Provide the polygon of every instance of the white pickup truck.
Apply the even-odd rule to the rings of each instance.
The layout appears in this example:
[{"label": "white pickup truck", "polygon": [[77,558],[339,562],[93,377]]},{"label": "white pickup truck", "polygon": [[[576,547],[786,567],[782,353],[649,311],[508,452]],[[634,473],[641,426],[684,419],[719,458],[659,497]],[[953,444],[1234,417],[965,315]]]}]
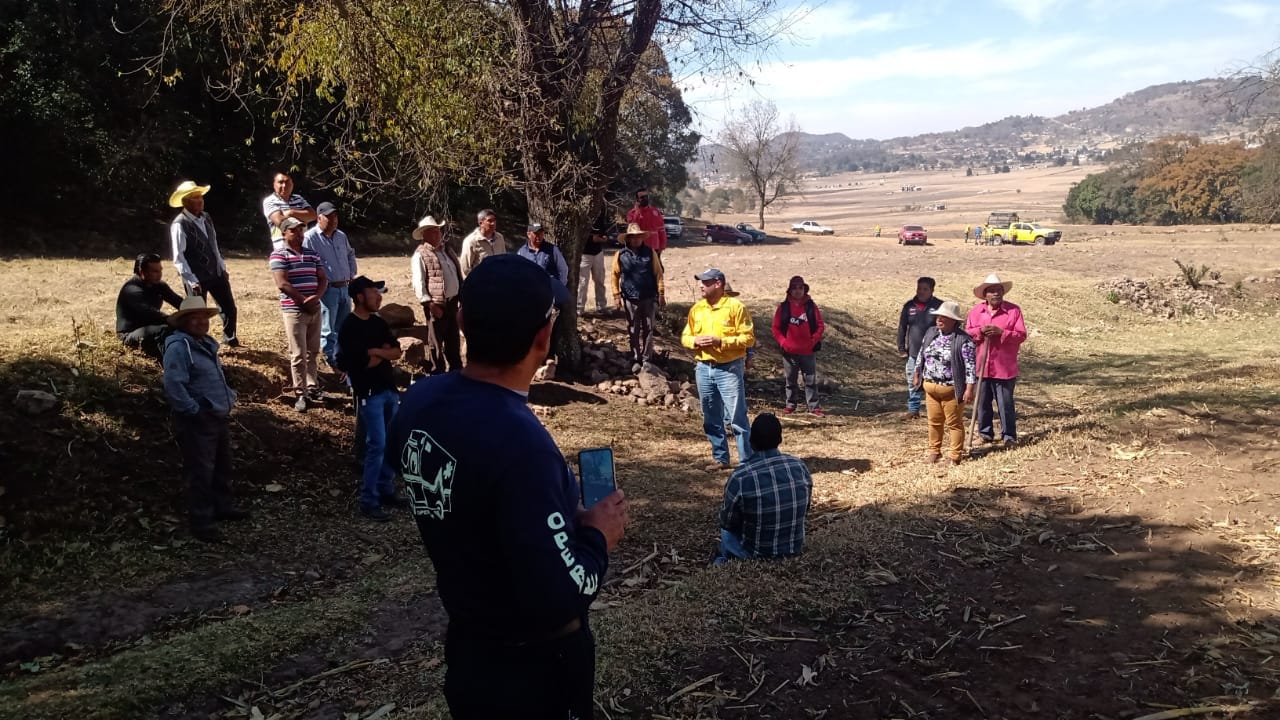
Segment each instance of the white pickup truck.
[{"label": "white pickup truck", "polygon": [[827,235],[834,235],[834,230],[820,224],[815,221],[805,221],[791,226],[792,233],[801,233]]}]

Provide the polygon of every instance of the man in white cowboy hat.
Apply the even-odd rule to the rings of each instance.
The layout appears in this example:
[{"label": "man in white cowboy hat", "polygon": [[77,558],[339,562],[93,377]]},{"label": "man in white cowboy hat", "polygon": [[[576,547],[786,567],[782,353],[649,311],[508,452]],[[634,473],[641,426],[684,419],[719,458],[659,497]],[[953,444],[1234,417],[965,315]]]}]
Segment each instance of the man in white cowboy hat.
[{"label": "man in white cowboy hat", "polygon": [[463,275],[458,257],[449,244],[443,242],[442,229],[447,223],[436,221],[432,215],[426,215],[411,234],[420,244],[411,258],[411,272],[414,291],[423,308],[426,321],[435,340],[431,356],[433,374],[462,369],[461,338],[457,318],[460,291]]},{"label": "man in white cowboy hat", "polygon": [[965,331],[977,343],[979,360],[978,373],[982,380],[977,409],[978,434],[984,443],[994,442],[994,427],[991,403],[994,399],[998,409],[1002,439],[1006,448],[1014,447],[1017,442],[1016,410],[1013,395],[1019,372],[1017,356],[1020,346],[1028,338],[1023,315],[1020,307],[1003,299],[1013,285],[1012,281],[1002,281],[997,274],[989,274],[983,282],[974,288],[974,296],[983,301],[969,311]]},{"label": "man in white cowboy hat", "polygon": [[204,209],[204,198],[211,186],[201,186],[190,180],[181,183],[171,195],[169,201],[170,207],[183,209],[171,222],[170,233],[173,262],[176,271],[182,279],[188,295],[197,295],[204,299],[211,294],[217,304],[223,327],[223,341],[229,347],[238,347],[237,330],[237,310],[230,284],[228,270],[219,250],[214,223]]},{"label": "man in white cowboy hat", "polygon": [[658,253],[646,244],[649,233],[633,222],[620,237],[626,246],[615,254],[612,267],[611,282],[615,305],[626,314],[633,365],[633,371],[637,372],[652,359],[655,321],[657,308],[665,305],[664,270]]},{"label": "man in white cowboy hat", "polygon": [[327,289],[327,277],[321,257],[313,250],[303,245],[304,223],[296,218],[286,216],[280,225],[286,243],[270,254],[269,267],[277,285],[290,356],[290,373],[295,398],[294,410],[305,413],[309,401],[318,403],[324,399],[318,378],[318,358],[320,351],[321,319],[321,299]]},{"label": "man in white cowboy hat", "polygon": [[596,297],[596,310],[602,314],[608,309],[608,300],[605,293],[605,284],[604,249],[607,240],[603,226],[605,221],[601,218],[590,230],[588,239],[583,248],[580,261],[577,303],[577,311],[580,316],[585,313],[589,285],[594,281]]},{"label": "man in white cowboy hat", "polygon": [[497,214],[491,209],[482,209],[477,214],[477,228],[464,238],[460,258],[461,269],[464,279],[486,257],[508,253],[505,237],[497,229]]},{"label": "man in white cowboy hat", "polygon": [[178,311],[168,317],[168,322],[175,330],[166,338],[163,359],[163,388],[174,417],[177,440],[183,457],[183,472],[186,479],[189,519],[193,537],[206,542],[219,542],[222,538],[213,523],[219,520],[231,521],[245,519],[249,513],[234,506],[231,488],[232,459],[229,438],[229,416],[237,395],[228,385],[218,355],[218,343],[208,335],[209,319],[219,311],[207,307],[203,299],[195,295],[184,299]]},{"label": "man in white cowboy hat", "polygon": [[281,224],[284,219],[291,217],[301,221],[304,225],[316,221],[318,215],[301,195],[294,193],[294,183],[289,173],[277,172],[273,177],[273,192],[264,198],[262,205],[263,213],[267,222],[273,249],[277,249],[284,244],[283,234]]},{"label": "man in white cowboy hat", "polygon": [[947,301],[930,311],[936,323],[922,336],[914,367],[912,386],[922,390],[926,398],[929,433],[929,462],[936,463],[941,459],[944,434],[949,435],[947,462],[953,465],[961,461],[964,449],[963,407],[973,400],[977,380],[976,367],[976,352],[974,343],[960,326],[964,319],[960,305],[953,301]]},{"label": "man in white cowboy hat", "polygon": [[728,295],[727,281],[723,271],[711,268],[693,277],[700,282],[701,299],[691,307],[681,340],[683,346],[695,352],[695,378],[704,419],[704,431],[712,448],[713,462],[705,468],[709,473],[732,468],[726,432],[726,417],[736,436],[740,463],[751,457],[750,428],[746,404],[744,365],[748,349],[756,345],[752,317],[740,301]]}]

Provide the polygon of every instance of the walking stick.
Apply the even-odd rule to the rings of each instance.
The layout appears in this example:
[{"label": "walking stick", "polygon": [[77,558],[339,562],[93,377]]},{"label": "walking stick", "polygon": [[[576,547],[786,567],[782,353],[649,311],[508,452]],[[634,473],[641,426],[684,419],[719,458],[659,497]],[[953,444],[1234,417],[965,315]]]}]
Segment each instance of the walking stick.
[{"label": "walking stick", "polygon": [[978,369],[978,376],[975,388],[975,397],[967,442],[967,453],[972,457],[974,453],[973,444],[976,432],[978,409],[981,402],[981,393],[983,381],[986,373],[986,362],[988,358],[991,344],[988,338],[982,344],[983,351],[981,355],[981,360],[977,363]]}]

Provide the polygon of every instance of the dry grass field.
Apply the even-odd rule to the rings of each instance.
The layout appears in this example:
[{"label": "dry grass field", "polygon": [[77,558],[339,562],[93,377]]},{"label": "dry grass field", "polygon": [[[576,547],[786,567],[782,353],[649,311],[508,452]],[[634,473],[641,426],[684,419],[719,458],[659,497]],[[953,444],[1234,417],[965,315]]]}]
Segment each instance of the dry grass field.
[{"label": "dry grass field", "polygon": [[[920,181],[950,209],[922,220],[936,240],[918,249],[867,236],[860,228],[916,220],[886,210],[907,201],[860,188],[810,192],[769,225],[811,218],[837,225],[835,238],[775,237],[760,245],[734,248],[687,239],[667,252],[669,310],[661,341],[674,376],[690,373],[689,356],[671,343],[694,294],[693,271],[722,268],[756,318],[761,350],[749,380],[752,413],[781,406],[780,358],[765,328],[791,274],[806,276],[831,328],[820,362],[827,417],[786,417],[783,449],[806,459],[816,478],[806,554],[785,562],[706,567],[724,478],[702,473],[709,452],[697,416],[632,404],[567,380],[538,385],[531,399],[564,452],[612,444],[634,517],[592,617],[599,647],[598,718],[624,718],[1132,718],[1196,707],[1197,717],[1280,718],[1280,575],[1275,564],[1280,547],[1280,358],[1280,231],[1263,228],[1065,228],[1067,241],[1055,247],[974,247],[953,232],[997,207],[1053,209],[1063,183],[1044,173],[1022,190],[963,177]],[[441,718],[443,615],[416,531],[406,518],[375,526],[355,514],[356,472],[349,459],[352,420],[339,403],[300,415],[275,399],[286,373],[284,336],[263,259],[231,260],[245,346],[224,356],[242,402],[233,425],[238,491],[255,516],[213,548],[187,539],[181,518],[181,482],[155,363],[122,350],[111,333],[114,296],[130,270],[126,260],[14,259],[0,262],[0,392],[51,389],[62,399],[57,411],[32,417],[0,403],[5,543],[0,554],[0,718]],[[922,273],[937,277],[939,296],[971,302],[971,288],[991,271],[1011,280],[1030,329],[1019,393],[1021,447],[989,452],[952,469],[924,464],[925,424],[902,421],[904,381],[893,341],[897,312]],[[1176,276],[1174,257],[1221,273],[1211,311],[1157,317],[1134,310],[1098,284],[1123,275],[1151,280]],[[363,260],[363,271],[391,281],[391,301],[409,300],[405,257]],[[621,338],[618,319],[595,319],[593,329]]]}]

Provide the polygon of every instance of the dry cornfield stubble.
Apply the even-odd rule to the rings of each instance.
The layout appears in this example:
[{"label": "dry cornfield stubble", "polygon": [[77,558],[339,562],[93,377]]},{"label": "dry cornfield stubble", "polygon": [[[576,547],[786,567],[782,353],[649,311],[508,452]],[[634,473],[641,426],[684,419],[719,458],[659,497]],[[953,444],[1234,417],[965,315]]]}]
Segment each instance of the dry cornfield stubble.
[{"label": "dry cornfield stubble", "polygon": [[[819,360],[829,415],[784,418],[784,450],[807,459],[816,479],[806,554],[795,560],[707,569],[723,477],[702,473],[709,454],[698,417],[596,394],[590,386],[556,382],[536,387],[531,399],[564,452],[612,444],[634,519],[591,618],[599,643],[598,717],[951,718],[1131,718],[1181,708],[1229,708],[1203,717],[1275,718],[1280,627],[1275,560],[1280,534],[1279,376],[1280,232],[1262,228],[1063,228],[1068,241],[1055,247],[974,247],[959,240],[966,203],[952,200],[930,247],[906,248],[845,229],[874,223],[874,208],[854,209],[835,238],[774,237],[760,246],[728,247],[687,240],[665,254],[672,307],[659,344],[670,349],[675,376],[690,371],[686,353],[673,346],[680,314],[694,299],[693,271],[719,266],[755,315],[762,348],[750,377],[751,413],[781,406],[780,360],[766,327],[790,275],[805,275],[831,329]],[[55,413],[31,418],[5,405],[3,513],[10,539],[0,552],[5,585],[0,612],[0,717],[257,717],[441,717],[443,617],[415,530],[405,519],[373,528],[354,514],[355,472],[347,459],[351,419],[338,404],[299,416],[274,398],[286,375],[284,338],[264,260],[231,260],[246,348],[226,353],[230,377],[243,396],[234,433],[240,491],[256,513],[226,547],[199,546],[184,539],[176,448],[169,437],[156,365],[119,350],[110,331],[115,293],[130,269],[125,261],[12,259],[0,265],[0,379],[9,398],[20,388],[54,389],[64,400]],[[898,310],[920,274],[937,277],[939,296],[971,303],[971,288],[990,271],[1012,280],[1031,332],[1018,389],[1021,447],[990,451],[953,469],[924,464],[925,423],[902,421],[904,380],[893,337]],[[1097,284],[1119,276],[1173,277],[1173,258],[1212,266],[1227,286],[1254,277],[1223,297],[1236,314],[1203,320],[1153,318],[1109,299]],[[363,260],[361,271],[391,283],[390,300],[410,304],[405,257]],[[825,220],[813,191],[778,220]],[[617,333],[619,320],[588,321]],[[861,208],[857,189],[838,196]]]}]

